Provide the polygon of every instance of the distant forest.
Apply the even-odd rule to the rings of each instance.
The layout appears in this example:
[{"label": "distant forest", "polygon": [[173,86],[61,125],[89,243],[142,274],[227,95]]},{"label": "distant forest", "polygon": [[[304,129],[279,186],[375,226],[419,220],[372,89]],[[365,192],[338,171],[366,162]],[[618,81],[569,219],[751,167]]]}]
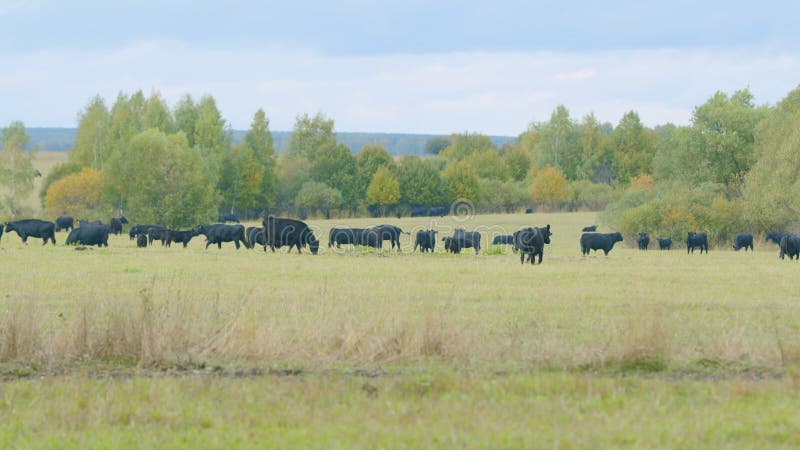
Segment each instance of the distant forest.
[{"label": "distant forest", "polygon": [[[337,140],[351,149],[354,154],[366,145],[379,145],[385,148],[391,155],[425,155],[425,144],[430,139],[444,135],[388,133],[348,132],[337,132]],[[50,151],[66,151],[74,144],[77,133],[77,128],[26,128],[27,134],[31,137],[27,149],[35,148],[39,150]],[[282,153],[288,150],[290,131],[271,131],[276,152]],[[489,136],[495,146],[499,147],[516,139],[515,137],[501,136]],[[232,130],[233,145],[241,144],[248,130]]]}]

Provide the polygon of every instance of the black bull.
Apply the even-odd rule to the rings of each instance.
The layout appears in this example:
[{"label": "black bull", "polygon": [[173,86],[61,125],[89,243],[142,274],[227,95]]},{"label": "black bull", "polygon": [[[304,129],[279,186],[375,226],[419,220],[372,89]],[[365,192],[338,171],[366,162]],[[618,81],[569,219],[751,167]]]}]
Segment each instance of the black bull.
[{"label": "black bull", "polygon": [[88,224],[75,228],[70,232],[66,241],[66,245],[97,245],[99,248],[103,246],[108,247],[108,236],[111,228],[107,225]]},{"label": "black bull", "polygon": [[28,220],[23,220],[8,222],[5,227],[5,232],[8,233],[14,230],[19,236],[23,243],[27,243],[27,237],[43,238],[43,245],[47,244],[49,239],[55,246],[55,223],[34,219],[26,219]]},{"label": "black bull", "polygon": [[312,254],[318,254],[319,242],[307,224],[298,220],[269,216],[262,222],[265,238],[267,243],[274,253],[275,247],[288,246],[291,253],[292,247],[296,247],[299,254],[303,246],[308,245]]},{"label": "black bull", "polygon": [[535,263],[535,256],[538,255],[538,263],[542,263],[544,247],[545,244],[550,244],[551,240],[550,238],[552,234],[549,223],[547,226],[542,228],[536,227],[529,227],[518,231],[513,234],[514,244],[520,251],[520,262],[524,265],[526,254],[531,265]]}]

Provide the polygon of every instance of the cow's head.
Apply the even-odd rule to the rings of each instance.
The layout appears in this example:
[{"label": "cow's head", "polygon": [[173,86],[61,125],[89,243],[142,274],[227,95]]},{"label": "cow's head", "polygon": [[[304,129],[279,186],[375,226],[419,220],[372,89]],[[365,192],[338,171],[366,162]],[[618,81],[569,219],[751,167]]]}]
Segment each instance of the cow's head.
[{"label": "cow's head", "polygon": [[5,231],[8,232],[9,232],[15,229],[14,226],[15,225],[11,222],[8,222],[5,226]]},{"label": "cow's head", "polygon": [[548,244],[552,243],[551,242],[550,238],[552,234],[550,226],[550,224],[546,224],[548,225],[544,228],[540,229],[542,233],[544,243]]},{"label": "cow's head", "polygon": [[623,241],[623,237],[621,233],[620,232],[616,232],[613,236],[614,242],[621,242]]}]

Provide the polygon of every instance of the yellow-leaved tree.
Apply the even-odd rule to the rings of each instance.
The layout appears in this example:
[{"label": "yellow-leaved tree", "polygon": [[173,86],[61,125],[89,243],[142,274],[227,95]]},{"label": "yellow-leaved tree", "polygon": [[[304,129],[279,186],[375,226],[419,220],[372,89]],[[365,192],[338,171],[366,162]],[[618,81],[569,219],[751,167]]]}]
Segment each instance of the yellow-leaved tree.
[{"label": "yellow-leaved tree", "polygon": [[550,166],[538,172],[533,181],[530,191],[532,199],[538,203],[546,204],[551,207],[555,207],[567,200],[568,194],[568,185],[564,173],[555,167]]},{"label": "yellow-leaved tree", "polygon": [[400,192],[398,180],[386,166],[381,166],[375,173],[372,180],[367,189],[367,200],[370,205],[379,205],[381,210],[381,216],[385,215],[385,210],[386,206],[396,204],[400,198]]},{"label": "yellow-leaved tree", "polygon": [[45,200],[45,208],[49,213],[54,214],[82,215],[90,211],[96,210],[104,206],[101,193],[102,189],[103,175],[100,170],[86,168],[79,172],[65,177],[55,182],[49,187]]}]

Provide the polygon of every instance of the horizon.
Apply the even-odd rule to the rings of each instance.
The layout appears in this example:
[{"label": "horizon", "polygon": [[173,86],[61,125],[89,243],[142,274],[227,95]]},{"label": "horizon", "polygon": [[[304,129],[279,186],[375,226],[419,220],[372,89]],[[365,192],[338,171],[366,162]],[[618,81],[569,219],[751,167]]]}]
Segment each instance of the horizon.
[{"label": "horizon", "polygon": [[0,75],[0,127],[19,119],[29,128],[73,128],[78,114],[95,94],[112,101],[119,92],[159,92],[171,106],[184,94],[213,96],[232,129],[247,129],[254,111],[263,107],[274,130],[291,130],[297,115],[322,113],[335,121],[335,125],[341,132],[440,135],[469,131],[495,136],[519,136],[531,123],[544,122],[560,103],[567,107],[573,120],[592,113],[601,121],[616,125],[625,112],[636,111],[647,126],[690,124],[692,111],[718,91],[729,93],[749,87],[757,104],[774,104],[798,85],[800,39],[792,19],[800,13],[800,4],[772,0],[754,5],[679,1],[664,5],[643,5],[632,0],[601,5],[578,1],[563,5],[510,1],[498,3],[460,2],[391,4],[350,1],[331,5],[320,1],[291,6],[275,2],[190,2],[118,4],[112,5],[78,2],[0,0],[0,56],[12,70]]}]

